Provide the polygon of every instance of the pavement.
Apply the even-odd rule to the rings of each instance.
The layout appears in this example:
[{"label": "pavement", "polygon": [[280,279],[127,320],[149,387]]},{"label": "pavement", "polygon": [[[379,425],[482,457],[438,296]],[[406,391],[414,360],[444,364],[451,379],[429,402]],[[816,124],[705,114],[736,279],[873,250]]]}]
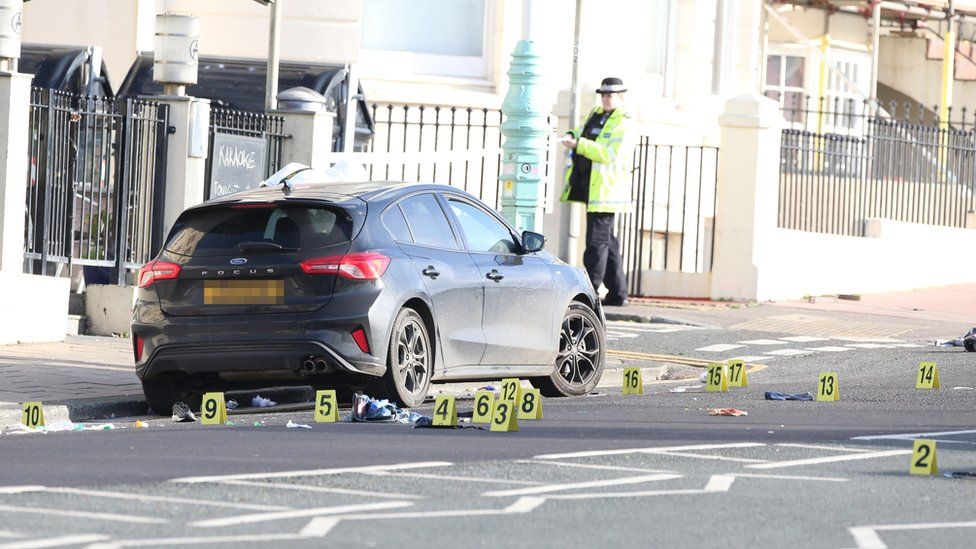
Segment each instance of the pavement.
[{"label": "pavement", "polygon": [[[916,295],[921,311],[874,295],[853,303],[817,297],[813,303],[752,304],[651,301],[632,304],[626,314],[643,315],[640,322],[610,320],[606,329],[611,361],[602,385],[589,397],[543,400],[543,420],[521,421],[517,433],[498,433],[480,429],[419,429],[410,425],[352,423],[345,408],[338,424],[315,423],[308,408],[231,415],[227,426],[208,426],[143,415],[85,424],[98,430],[39,433],[8,426],[0,430],[4,472],[0,485],[0,547],[238,545],[476,546],[609,545],[672,547],[862,547],[971,546],[976,509],[971,481],[948,478],[944,474],[976,472],[975,353],[932,345],[931,339],[957,336],[970,328],[964,311],[951,318],[951,300],[937,307]],[[104,374],[113,383],[132,383],[131,372],[87,368],[92,365],[126,368],[127,342],[96,338],[71,338],[46,360],[48,345],[0,347],[0,363],[24,373],[43,369],[51,395],[73,396],[58,385],[56,371],[84,378],[89,371]],[[708,393],[696,377],[706,364],[731,358],[749,359],[748,387]],[[765,400],[764,392],[815,392],[820,371],[838,372],[839,402],[782,402]],[[936,440],[939,475],[909,476],[916,438]],[[621,368],[638,364],[646,370],[643,395],[621,395]],[[941,389],[915,389],[915,371],[920,361],[938,362]],[[8,383],[3,375],[3,398],[18,402],[32,387]],[[84,396],[109,399],[127,390],[89,384]],[[734,408],[748,412],[744,417],[711,417],[709,408]],[[464,383],[436,388],[461,395]],[[459,412],[470,412],[473,402],[461,399]],[[414,410],[431,415],[431,403]]]}]

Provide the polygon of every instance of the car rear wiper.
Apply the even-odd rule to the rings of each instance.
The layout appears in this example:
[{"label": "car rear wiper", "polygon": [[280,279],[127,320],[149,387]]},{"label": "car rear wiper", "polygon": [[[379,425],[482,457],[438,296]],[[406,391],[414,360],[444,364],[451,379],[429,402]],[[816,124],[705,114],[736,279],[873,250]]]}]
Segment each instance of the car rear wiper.
[{"label": "car rear wiper", "polygon": [[299,251],[299,248],[295,247],[286,247],[280,244],[273,242],[256,241],[254,242],[242,242],[238,244],[238,249],[242,252],[255,251],[259,252],[264,251],[286,251],[288,252]]}]

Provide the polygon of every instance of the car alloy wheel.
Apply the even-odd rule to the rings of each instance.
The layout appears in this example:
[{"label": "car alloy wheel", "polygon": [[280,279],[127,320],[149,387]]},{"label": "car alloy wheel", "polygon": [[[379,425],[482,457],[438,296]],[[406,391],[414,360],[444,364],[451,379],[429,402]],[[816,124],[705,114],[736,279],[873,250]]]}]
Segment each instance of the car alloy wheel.
[{"label": "car alloy wheel", "polygon": [[429,354],[425,331],[418,318],[411,318],[402,325],[397,338],[397,346],[396,353],[398,374],[405,389],[415,396],[426,389],[429,373]]},{"label": "car alloy wheel", "polygon": [[592,323],[590,319],[579,313],[570,313],[564,319],[561,328],[559,350],[556,367],[559,374],[571,386],[586,386],[599,369],[599,363],[601,347],[596,328]]}]

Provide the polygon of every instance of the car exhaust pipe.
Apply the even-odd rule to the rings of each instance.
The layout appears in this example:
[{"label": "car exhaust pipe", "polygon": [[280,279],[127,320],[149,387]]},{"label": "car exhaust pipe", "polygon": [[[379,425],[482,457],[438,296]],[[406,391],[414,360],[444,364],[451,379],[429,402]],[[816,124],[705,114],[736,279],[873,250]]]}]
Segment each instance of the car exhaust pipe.
[{"label": "car exhaust pipe", "polygon": [[322,358],[317,358],[314,364],[316,372],[325,372],[328,367],[328,363]]},{"label": "car exhaust pipe", "polygon": [[315,362],[311,357],[304,360],[302,364],[303,371],[307,372],[311,372],[315,370]]}]

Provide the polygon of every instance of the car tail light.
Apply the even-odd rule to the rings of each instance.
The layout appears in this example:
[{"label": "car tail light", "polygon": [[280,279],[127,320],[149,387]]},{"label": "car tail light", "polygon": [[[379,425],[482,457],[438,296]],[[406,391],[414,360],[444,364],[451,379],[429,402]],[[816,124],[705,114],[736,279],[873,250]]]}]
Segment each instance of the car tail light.
[{"label": "car tail light", "polygon": [[144,349],[144,341],[143,337],[139,336],[134,336],[134,351],[135,361],[137,362],[141,361],[143,355]]},{"label": "car tail light", "polygon": [[302,262],[301,267],[306,274],[337,274],[346,278],[360,280],[372,280],[379,279],[385,272],[390,262],[390,258],[377,252],[360,252],[344,255],[309,259]]},{"label": "car tail light", "polygon": [[367,340],[366,335],[362,327],[360,327],[355,330],[352,333],[353,338],[359,347],[362,352],[366,354],[370,354],[370,348]]},{"label": "car tail light", "polygon": [[157,281],[178,278],[180,271],[180,266],[174,263],[157,260],[153,260],[140,269],[138,279],[138,287],[143,288],[148,286]]}]

